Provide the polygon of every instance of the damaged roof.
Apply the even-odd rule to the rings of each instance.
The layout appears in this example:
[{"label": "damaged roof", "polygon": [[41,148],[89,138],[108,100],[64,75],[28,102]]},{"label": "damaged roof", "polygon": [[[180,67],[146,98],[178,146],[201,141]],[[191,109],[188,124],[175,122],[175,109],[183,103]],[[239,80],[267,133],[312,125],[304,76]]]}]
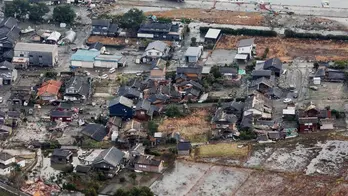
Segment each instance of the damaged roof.
[{"label": "damaged roof", "polygon": [[268,77],[270,77],[272,73],[272,71],[270,70],[253,70],[251,74],[253,76]]},{"label": "damaged roof", "polygon": [[218,108],[215,113],[214,117],[212,118],[212,122],[214,123],[221,122],[225,122],[230,123],[232,124],[237,122],[238,120],[237,116],[233,114],[228,114],[222,110],[224,109],[222,108]]},{"label": "damaged roof", "polygon": [[115,147],[112,147],[103,151],[94,159],[93,164],[106,163],[114,167],[116,167],[119,165],[123,158],[125,154],[126,153],[124,153]]},{"label": "damaged roof", "polygon": [[72,154],[72,152],[68,150],[58,149],[54,149],[53,154],[52,152],[52,156],[67,157]]},{"label": "damaged roof", "polygon": [[100,124],[89,124],[87,125],[80,131],[84,134],[97,141],[102,141],[107,134],[107,130],[106,130],[105,126],[104,126]]},{"label": "damaged roof", "polygon": [[117,97],[109,102],[109,107],[113,106],[114,105],[120,104],[126,106],[130,108],[132,108],[134,105],[132,100],[127,98],[123,96],[118,96],[120,97]]},{"label": "damaged roof", "polygon": [[133,97],[138,98],[141,96],[141,92],[134,88],[132,88],[128,86],[123,86],[119,88],[117,95],[119,96],[123,96],[129,98]]}]

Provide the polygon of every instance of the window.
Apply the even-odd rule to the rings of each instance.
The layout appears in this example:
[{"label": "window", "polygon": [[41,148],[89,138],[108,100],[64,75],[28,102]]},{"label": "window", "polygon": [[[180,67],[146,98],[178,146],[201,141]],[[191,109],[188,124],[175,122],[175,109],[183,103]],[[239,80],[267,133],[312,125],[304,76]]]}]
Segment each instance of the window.
[{"label": "window", "polygon": [[160,52],[157,52],[157,56],[161,55],[160,54]]},{"label": "window", "polygon": [[39,57],[40,58],[42,58],[41,54]]},{"label": "window", "polygon": [[34,57],[32,56],[34,55],[29,55],[30,58]]},{"label": "window", "polygon": [[24,54],[20,54],[20,57],[24,57]]},{"label": "window", "polygon": [[152,52],[148,52],[148,55],[151,56],[152,54]]}]

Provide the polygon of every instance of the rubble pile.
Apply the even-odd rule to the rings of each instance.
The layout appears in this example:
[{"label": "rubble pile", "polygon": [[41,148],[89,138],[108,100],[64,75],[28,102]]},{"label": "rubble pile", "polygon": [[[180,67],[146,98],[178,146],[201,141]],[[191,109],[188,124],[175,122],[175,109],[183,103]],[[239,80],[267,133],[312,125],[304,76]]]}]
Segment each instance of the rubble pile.
[{"label": "rubble pile", "polygon": [[50,196],[52,193],[56,192],[60,192],[60,189],[58,185],[54,184],[47,184],[42,181],[43,180],[38,179],[38,180],[34,182],[32,181],[27,181],[25,186],[21,188],[22,191],[31,195],[37,196],[35,195],[46,196]]}]

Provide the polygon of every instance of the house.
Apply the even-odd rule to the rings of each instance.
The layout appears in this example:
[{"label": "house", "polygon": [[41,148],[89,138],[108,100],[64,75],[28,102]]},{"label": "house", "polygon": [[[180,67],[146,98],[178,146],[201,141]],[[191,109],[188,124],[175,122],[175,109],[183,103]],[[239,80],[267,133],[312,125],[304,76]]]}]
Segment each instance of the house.
[{"label": "house", "polygon": [[109,102],[109,113],[111,117],[116,116],[120,117],[124,119],[129,119],[133,117],[133,108],[134,106],[133,101],[125,97],[121,96],[118,97],[114,99]]},{"label": "house", "polygon": [[262,77],[257,79],[256,79],[252,81],[250,85],[251,89],[253,89],[257,90],[262,93],[264,94],[268,93],[272,88],[273,90],[273,82],[269,79]]},{"label": "house", "polygon": [[17,43],[14,49],[14,56],[12,62],[12,64],[14,64],[16,68],[27,68],[29,64],[31,66],[52,67],[58,64],[58,46],[56,45],[41,44],[33,43],[26,43],[21,42]]},{"label": "house", "polygon": [[51,164],[66,164],[72,162],[73,154],[70,150],[56,149],[55,148],[50,158],[51,162]]},{"label": "house", "polygon": [[224,111],[223,108],[218,108],[215,113],[214,117],[212,118],[211,123],[213,129],[221,129],[236,130],[236,124],[238,120],[238,118],[237,116],[233,114],[229,114]]},{"label": "house", "polygon": [[140,120],[151,120],[153,116],[156,109],[156,106],[151,105],[151,104],[148,100],[144,99],[143,100],[139,100],[137,104],[136,103],[135,113],[134,117]]},{"label": "house", "polygon": [[168,83],[170,84],[160,86],[160,92],[168,97],[169,100],[167,101],[172,102],[178,102],[182,99],[182,95],[181,93],[177,91],[177,87],[172,84]]},{"label": "house", "polygon": [[92,28],[91,35],[102,35],[106,36],[108,35],[108,31],[111,24],[111,20],[109,19],[99,19],[97,20],[92,20]]},{"label": "house", "polygon": [[289,106],[287,108],[283,109],[283,113],[281,114],[283,114],[283,118],[286,119],[291,120],[295,120],[296,116],[296,111],[295,107]]},{"label": "house", "polygon": [[252,113],[250,113],[246,115],[243,115],[242,120],[240,124],[240,128],[243,129],[247,129],[249,130],[253,128],[254,122],[254,118]]},{"label": "house", "polygon": [[3,123],[5,123],[5,117],[1,117],[1,120],[2,122],[0,126],[0,140],[4,140],[7,139],[8,136],[12,134],[12,127],[4,125]]},{"label": "house", "polygon": [[326,80],[330,82],[344,82],[346,80],[345,73],[342,71],[329,69],[325,72],[327,73],[327,77]]},{"label": "house", "polygon": [[61,36],[61,33],[57,32],[58,31],[53,31],[47,38],[45,41],[45,43],[52,44],[57,44]]},{"label": "house", "polygon": [[111,24],[109,28],[107,36],[111,37],[115,37],[118,36],[119,32],[118,34],[119,28],[120,27],[116,24]]},{"label": "house", "polygon": [[87,165],[77,165],[74,170],[76,173],[83,174],[87,174],[91,171],[92,167]]},{"label": "house", "polygon": [[207,43],[216,43],[219,38],[221,34],[221,30],[219,29],[208,28],[210,29],[207,32],[205,36],[205,40],[203,40]]},{"label": "house", "polygon": [[272,101],[260,93],[256,91],[254,91],[252,95],[247,98],[245,102],[244,112],[244,116],[253,115],[253,117],[255,117],[261,119],[272,119],[272,112],[273,106]]},{"label": "house", "polygon": [[191,146],[191,142],[187,141],[180,141],[177,145],[177,149],[179,157],[180,156],[189,156],[190,154]]},{"label": "house", "polygon": [[223,78],[223,84],[226,86],[240,86],[242,83],[241,79],[241,75],[238,74],[238,69],[234,67],[219,67],[219,71],[221,74]]},{"label": "house", "polygon": [[99,170],[104,171],[115,170],[120,169],[120,167],[123,163],[125,153],[124,153],[115,147],[111,147],[111,148],[104,150],[93,160],[92,165],[93,168]]},{"label": "house", "polygon": [[71,122],[72,120],[73,112],[71,111],[54,110],[53,110],[50,113],[50,117],[52,122],[53,121],[59,120],[63,122]]},{"label": "house", "polygon": [[137,143],[142,143],[147,137],[148,136],[142,125],[142,123],[138,121],[133,119],[124,123],[123,126],[119,132],[117,143],[118,144],[121,146],[128,148],[135,145]]},{"label": "house", "polygon": [[38,98],[43,101],[51,101],[56,100],[58,99],[59,91],[62,85],[62,82],[60,81],[53,80],[49,80],[47,81],[42,83],[41,87],[38,89],[37,94],[37,98]]},{"label": "house", "polygon": [[29,86],[13,86],[11,89],[11,95],[9,99],[11,101],[12,105],[21,106],[27,106],[29,102],[31,95],[31,87]]},{"label": "house", "polygon": [[175,79],[177,83],[180,82],[187,80],[194,80],[196,81],[201,79],[202,77],[202,66],[187,66],[185,67],[177,67],[176,73],[176,77]]},{"label": "house", "polygon": [[139,155],[134,158],[134,170],[146,172],[152,172],[161,173],[163,169],[163,161],[154,160],[153,157],[149,156],[148,156]]},{"label": "house", "polygon": [[197,63],[203,52],[203,47],[201,46],[197,47],[189,47],[186,51],[184,57],[185,55],[185,62],[188,63]]},{"label": "house", "polygon": [[193,80],[188,80],[190,81],[186,81],[179,83],[176,84],[176,85],[178,89],[178,91],[184,94],[185,94],[185,90],[193,88],[197,90],[202,91],[204,90],[204,87],[199,83]]},{"label": "house", "polygon": [[168,23],[156,22],[148,22],[141,25],[137,33],[137,37],[140,38],[152,39],[163,40],[175,41],[179,41],[183,39],[183,27],[180,27],[179,24]]},{"label": "house", "polygon": [[[0,54],[3,55],[8,54],[8,52],[11,52],[16,42],[20,36],[20,30],[18,25],[18,21],[14,18],[10,17],[2,20],[0,24]],[[8,60],[12,58],[12,57],[9,58],[5,58],[8,59]]]},{"label": "house", "polygon": [[[254,44],[255,38],[252,38],[248,39],[243,39],[239,41],[237,45],[238,49],[238,53],[236,56],[235,59],[239,60],[243,60],[252,59],[254,55],[256,52],[256,45]],[[247,59],[243,58],[242,59],[238,58],[240,56],[237,56],[239,54],[243,55],[247,55]]]},{"label": "house", "polygon": [[126,98],[134,100],[138,99],[142,97],[142,93],[136,89],[134,88],[132,88],[128,86],[123,86],[119,88],[118,91],[117,95],[120,96],[126,97]]},{"label": "house", "polygon": [[157,61],[153,62],[153,64],[150,70],[150,74],[149,79],[156,81],[161,81],[165,80],[166,72],[167,61],[166,61],[162,59],[158,59]]},{"label": "house", "polygon": [[116,68],[125,67],[127,64],[126,58],[122,57],[124,56],[116,55],[97,55],[94,59],[94,67],[97,68]]},{"label": "house", "polygon": [[222,106],[223,110],[228,114],[233,114],[237,116],[238,118],[242,117],[244,107],[244,103],[242,102],[233,101],[228,103],[223,103]]},{"label": "house", "polygon": [[2,83],[0,83],[0,85],[10,85],[15,81],[16,81],[18,75],[16,70],[13,64],[7,61],[4,61],[0,63],[0,81],[2,81]]},{"label": "house", "polygon": [[96,141],[102,141],[106,137],[108,133],[106,127],[100,124],[87,124],[81,131],[81,133],[87,136]]},{"label": "house", "polygon": [[269,79],[271,78],[272,72],[271,70],[253,70],[251,74],[253,80],[255,80],[263,77]]},{"label": "house", "polygon": [[147,99],[151,104],[159,106],[163,104],[168,102],[169,98],[167,95],[161,94],[151,94]]},{"label": "house", "polygon": [[165,42],[159,41],[155,41],[150,43],[149,43],[146,49],[145,50],[146,57],[147,59],[147,63],[148,61],[150,62],[154,61],[160,58],[165,58],[168,56],[170,48],[169,47]]},{"label": "house", "polygon": [[6,175],[10,174],[13,168],[12,164],[15,163],[16,163],[15,157],[5,152],[0,152],[0,175]]},{"label": "house", "polygon": [[104,47],[102,43],[98,42],[94,42],[96,43],[92,43],[89,47],[88,50],[98,51],[102,51],[100,50]]},{"label": "house", "polygon": [[71,56],[70,63],[71,67],[91,68],[93,68],[95,59],[100,53],[99,51],[93,50],[79,49]]},{"label": "house", "polygon": [[90,78],[83,76],[79,75],[71,77],[68,81],[67,79],[65,86],[65,91],[63,95],[63,99],[67,101],[78,101],[82,102],[89,99],[91,90],[91,85]]},{"label": "house", "polygon": [[276,87],[272,87],[274,88],[268,89],[270,90],[266,93],[269,98],[274,99],[278,99],[282,98],[283,94],[283,92],[280,88]]},{"label": "house", "polygon": [[299,127],[299,132],[310,132],[317,131],[319,127],[319,121],[318,117],[301,117],[298,119]]},{"label": "house", "polygon": [[265,61],[263,69],[265,70],[269,70],[273,72],[271,73],[275,73],[273,74],[278,77],[282,74],[283,69],[282,71],[282,63],[280,59],[278,58],[272,58],[270,59],[269,59]]}]

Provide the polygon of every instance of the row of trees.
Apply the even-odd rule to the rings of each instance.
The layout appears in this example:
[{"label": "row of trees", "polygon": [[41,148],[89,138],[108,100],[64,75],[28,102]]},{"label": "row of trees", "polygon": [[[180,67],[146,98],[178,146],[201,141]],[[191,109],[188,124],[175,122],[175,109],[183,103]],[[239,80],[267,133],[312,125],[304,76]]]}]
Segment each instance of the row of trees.
[{"label": "row of trees", "polygon": [[111,19],[113,23],[118,23],[121,28],[132,29],[138,29],[143,22],[146,18],[146,17],[142,11],[136,8],[133,8],[129,10],[129,11],[122,15],[115,15],[103,14],[98,18],[103,19]]},{"label": "row of trees", "polygon": [[331,34],[325,35],[317,33],[303,33],[295,32],[291,30],[287,29],[284,33],[286,38],[296,38],[311,39],[328,40],[348,40],[348,36],[344,35],[333,35]]},{"label": "row of trees", "polygon": [[[28,0],[15,0],[11,2],[7,2],[5,5],[5,9],[4,13],[6,17],[14,17],[19,20],[24,20],[28,18],[30,21],[35,22],[42,22],[43,20],[43,16],[49,12],[50,10],[48,6],[44,3],[38,2],[39,3],[30,4]],[[76,17],[76,13],[75,12],[70,5],[61,5],[54,8],[53,13],[52,19],[57,22],[72,23]]]},{"label": "row of trees", "polygon": [[[275,31],[271,30],[266,30],[248,29],[243,28],[241,29],[223,28],[221,28],[221,33],[231,35],[242,35],[257,36],[272,37],[276,37],[277,35],[277,33]],[[210,27],[200,27],[200,33],[204,34],[208,31]]]}]

